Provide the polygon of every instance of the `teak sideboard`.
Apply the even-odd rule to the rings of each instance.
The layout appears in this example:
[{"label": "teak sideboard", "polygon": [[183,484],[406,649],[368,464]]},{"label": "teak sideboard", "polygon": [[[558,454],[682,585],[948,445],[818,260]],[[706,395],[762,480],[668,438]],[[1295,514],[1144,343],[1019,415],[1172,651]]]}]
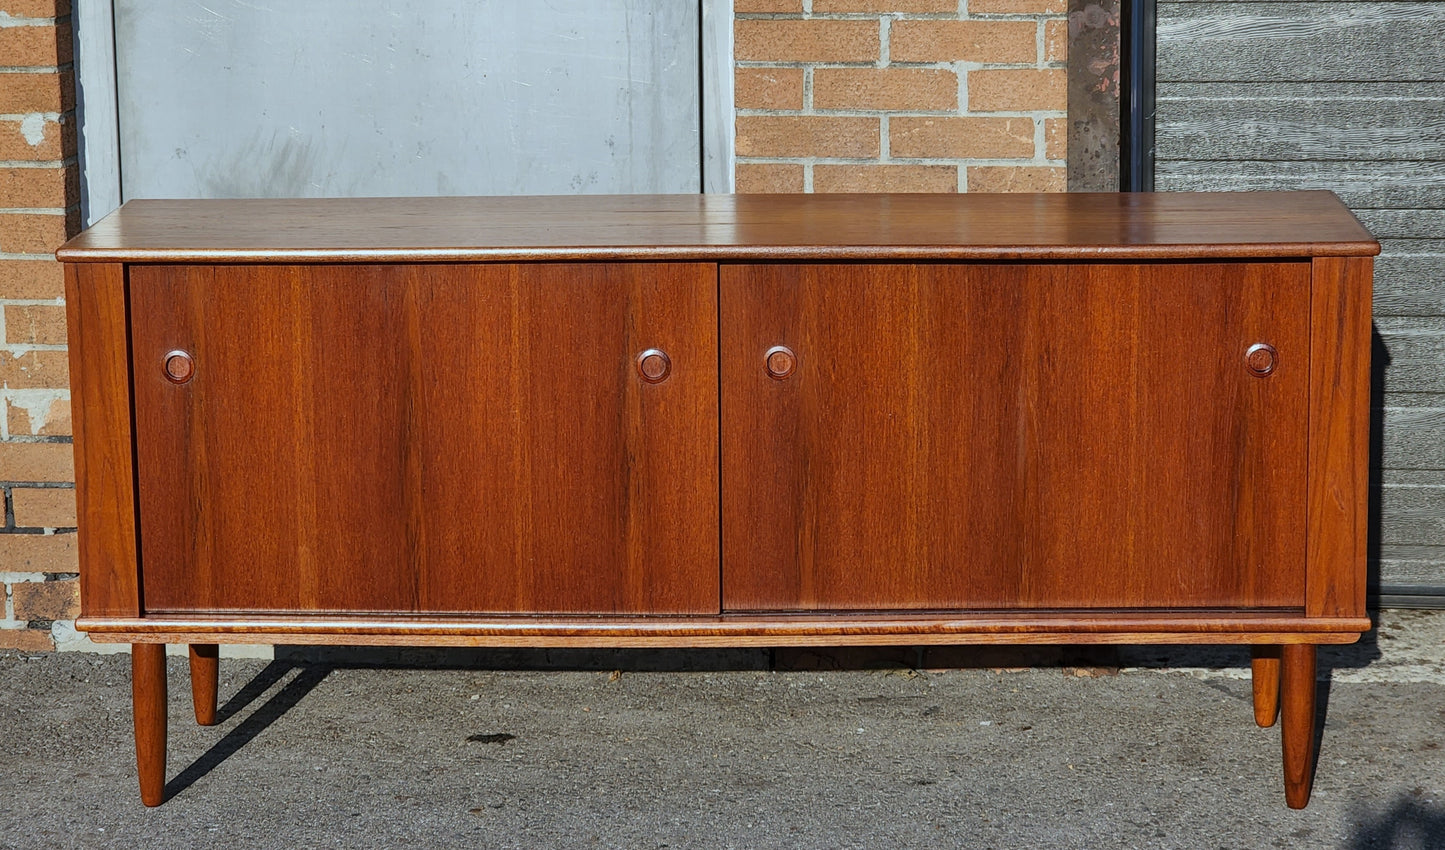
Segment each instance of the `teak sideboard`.
[{"label": "teak sideboard", "polygon": [[1287,804],[1306,805],[1314,767],[1315,645],[1352,642],[1371,626],[1364,608],[1372,238],[1330,192],[1218,194],[717,196],[181,201],[132,201],[63,247],[70,340],[84,632],[96,640],[133,643],[135,729],[142,801],[155,806],[165,796],[165,643],[189,644],[197,720],[215,720],[218,643],[673,647],[810,644],[1252,643],[1255,720],[1281,724]]}]

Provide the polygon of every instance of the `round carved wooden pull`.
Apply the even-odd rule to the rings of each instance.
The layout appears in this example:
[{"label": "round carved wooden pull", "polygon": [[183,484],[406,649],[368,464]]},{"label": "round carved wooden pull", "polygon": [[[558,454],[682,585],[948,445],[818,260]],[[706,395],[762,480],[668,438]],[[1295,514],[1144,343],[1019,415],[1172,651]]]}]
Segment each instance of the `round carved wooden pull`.
[{"label": "round carved wooden pull", "polygon": [[639,354],[637,360],[637,367],[642,379],[650,383],[660,383],[668,377],[671,368],[670,359],[666,353],[658,349],[648,349]]},{"label": "round carved wooden pull", "polygon": [[187,382],[193,377],[195,369],[193,358],[187,351],[176,350],[168,353],[164,359],[163,371],[166,378],[176,384],[183,384]]},{"label": "round carved wooden pull", "polygon": [[797,364],[797,358],[793,351],[787,347],[779,345],[768,349],[765,355],[765,365],[768,375],[774,379],[781,380],[786,378],[793,373]]},{"label": "round carved wooden pull", "polygon": [[1248,369],[1252,374],[1258,377],[1266,377],[1276,369],[1278,361],[1278,354],[1274,347],[1266,343],[1256,343],[1248,348],[1245,354],[1245,362]]}]

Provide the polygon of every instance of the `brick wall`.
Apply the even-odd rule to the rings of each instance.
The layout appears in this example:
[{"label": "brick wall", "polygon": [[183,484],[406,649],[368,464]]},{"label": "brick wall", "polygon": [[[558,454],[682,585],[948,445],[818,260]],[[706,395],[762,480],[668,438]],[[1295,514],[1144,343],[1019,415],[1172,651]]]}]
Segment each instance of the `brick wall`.
[{"label": "brick wall", "polygon": [[1065,0],[735,0],[736,183],[738,192],[933,191],[1065,191],[1067,18]]},{"label": "brick wall", "polygon": [[53,634],[72,635],[69,623],[77,614],[74,489],[62,273],[51,254],[78,225],[78,196],[72,48],[68,0],[0,0],[0,406],[0,490],[4,503],[4,521],[0,531],[0,580],[4,589],[4,607],[0,614],[0,649],[46,650],[55,647]]}]

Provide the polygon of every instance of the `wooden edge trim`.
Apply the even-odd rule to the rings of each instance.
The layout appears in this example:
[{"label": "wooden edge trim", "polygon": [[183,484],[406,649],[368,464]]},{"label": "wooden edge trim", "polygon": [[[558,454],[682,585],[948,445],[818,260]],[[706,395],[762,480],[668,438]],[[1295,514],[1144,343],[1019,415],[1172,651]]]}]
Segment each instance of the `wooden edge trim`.
[{"label": "wooden edge trim", "polygon": [[1361,616],[1365,614],[1368,513],[1372,261],[1366,258],[1321,258],[1312,263],[1307,496],[1306,615],[1322,617]]},{"label": "wooden edge trim", "polygon": [[647,262],[921,260],[1064,260],[1073,261],[1162,259],[1166,260],[1310,258],[1332,256],[1373,256],[1380,252],[1376,242],[1300,243],[1137,245],[1098,246],[1020,245],[987,246],[971,245],[848,245],[826,246],[811,245],[741,246],[715,245],[671,245],[478,248],[480,247],[303,249],[168,248],[164,249],[62,248],[56,255],[63,261],[85,263],[361,263],[618,261]]},{"label": "wooden edge trim", "polygon": [[65,266],[65,276],[70,375],[72,400],[79,559],[82,611],[85,616],[138,617],[141,611],[136,528],[126,277],[123,265]]},{"label": "wooden edge trim", "polygon": [[96,643],[247,644],[533,648],[714,648],[817,646],[1122,644],[1127,645],[1185,644],[1350,644],[1359,639],[1358,633],[1269,632],[1196,634],[1172,632],[1089,633],[953,634],[710,636],[595,636],[437,635],[359,634],[334,635],[311,633],[300,634],[209,632],[139,632],[91,633]]},{"label": "wooden edge trim", "polygon": [[1351,643],[1372,626],[1368,618],[1236,617],[1189,618],[1176,615],[1089,619],[999,616],[961,619],[884,617],[768,617],[565,619],[542,622],[521,618],[478,620],[439,618],[368,620],[345,618],[81,618],[76,627],[102,642],[390,644],[559,647],[564,646],[754,646],[1021,643]]}]

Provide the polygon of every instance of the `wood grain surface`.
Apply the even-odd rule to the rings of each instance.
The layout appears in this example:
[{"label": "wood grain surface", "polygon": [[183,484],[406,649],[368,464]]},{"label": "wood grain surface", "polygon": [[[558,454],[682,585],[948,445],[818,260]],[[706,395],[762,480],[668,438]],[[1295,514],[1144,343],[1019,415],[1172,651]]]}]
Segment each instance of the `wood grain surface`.
[{"label": "wood grain surface", "polygon": [[[142,266],[131,269],[139,486],[147,612],[217,610],[717,613],[716,272],[710,265],[538,265],[523,266]],[[637,373],[634,358],[649,347],[667,351],[673,368],[665,381],[649,385]],[[165,379],[164,355],[177,348],[194,354],[195,376],[182,386]]]},{"label": "wood grain surface", "polygon": [[1241,193],[1225,194],[1114,193],[1018,194],[587,196],[470,198],[132,201],[62,247],[57,255],[67,262],[426,262],[472,260],[855,259],[1078,259],[1082,253],[1097,258],[1272,257],[1376,254],[1379,246],[1332,193]]},{"label": "wood grain surface", "polygon": [[117,264],[69,265],[65,267],[66,303],[73,425],[82,614],[94,616],[136,616],[141,612],[132,430],[126,268]]},{"label": "wood grain surface", "polygon": [[1324,616],[1359,616],[1365,614],[1368,517],[1370,395],[1371,261],[1367,259],[1321,258],[1313,262],[1313,291],[1311,303],[1312,347],[1310,385],[1310,423],[1308,505],[1309,528],[1307,613]]},{"label": "wood grain surface", "polygon": [[1205,610],[1131,610],[912,612],[884,614],[733,614],[717,616],[634,617],[410,616],[288,614],[208,615],[155,615],[132,619],[91,619],[77,624],[97,641],[193,643],[198,642],[511,646],[658,647],[1059,643],[1189,643],[1216,644],[1353,643],[1370,625],[1368,618],[1311,618],[1298,611]]},{"label": "wood grain surface", "polygon": [[[1309,348],[1309,267],[1308,263],[1123,265],[802,265],[724,266],[721,291],[724,609],[733,611],[833,609],[1299,606],[1304,604],[1304,509]],[[1262,340],[1279,350],[1279,367],[1265,379],[1246,370],[1244,352]],[[785,344],[797,354],[796,374],[780,381],[765,374],[764,351]]]}]

